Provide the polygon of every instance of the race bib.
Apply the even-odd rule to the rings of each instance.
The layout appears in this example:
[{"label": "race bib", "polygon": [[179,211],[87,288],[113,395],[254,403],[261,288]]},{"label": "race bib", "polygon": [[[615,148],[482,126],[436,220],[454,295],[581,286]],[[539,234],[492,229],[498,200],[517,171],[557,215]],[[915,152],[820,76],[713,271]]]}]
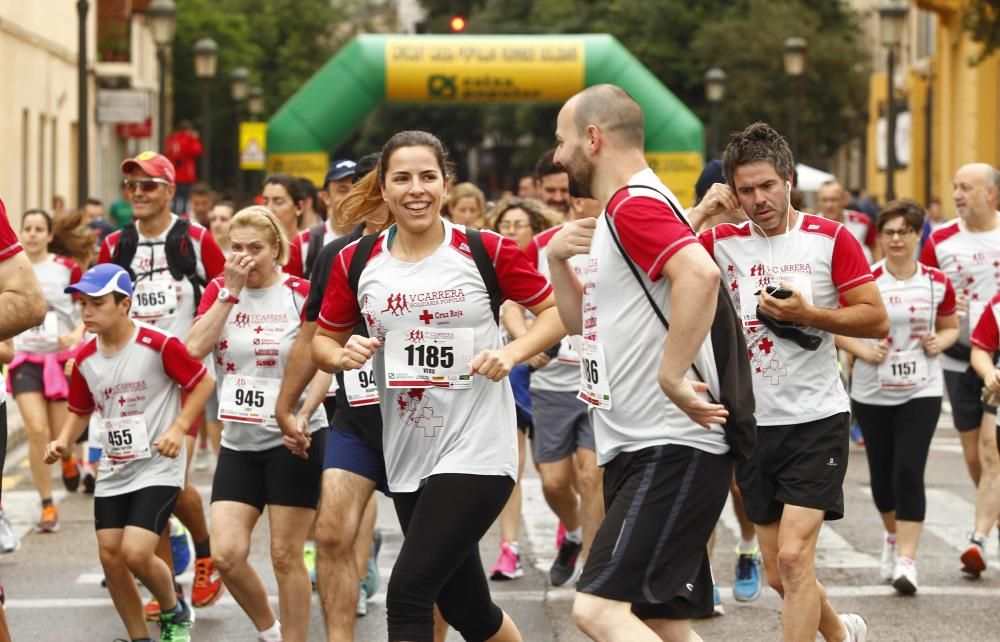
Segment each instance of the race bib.
[{"label": "race bib", "polygon": [[612,408],[610,388],[607,376],[607,368],[603,346],[592,340],[582,339],[580,345],[580,366],[581,374],[578,398],[593,407],[608,410]]},{"label": "race bib", "polygon": [[756,276],[741,277],[738,282],[740,297],[740,307],[741,319],[745,327],[750,328],[762,325],[757,316],[757,305],[758,298],[757,293],[762,290],[768,285],[778,285],[782,283],[788,283],[801,293],[807,303],[811,305],[813,301],[810,278],[805,274],[792,272],[762,277]]},{"label": "race bib", "polygon": [[908,350],[888,353],[885,359],[878,367],[878,377],[881,388],[898,389],[912,388],[928,379],[928,361],[923,350]]},{"label": "race bib", "polygon": [[361,369],[343,372],[345,393],[349,406],[356,407],[379,404],[379,394],[372,361],[370,358]]},{"label": "race bib", "polygon": [[579,353],[576,348],[574,338],[568,336],[563,338],[560,344],[560,349],[557,358],[559,363],[575,366],[579,366],[581,362]]},{"label": "race bib", "polygon": [[19,336],[20,342],[27,351],[47,349],[58,345],[59,334],[58,333],[58,314],[54,311],[48,311],[45,316],[43,323],[28,330]]},{"label": "race bib", "polygon": [[275,406],[281,383],[280,379],[239,375],[224,376],[222,388],[219,394],[219,421],[231,421],[250,424],[275,423]]},{"label": "race bib", "polygon": [[135,319],[144,320],[155,320],[171,316],[175,313],[178,303],[175,285],[173,279],[162,279],[158,280],[144,279],[135,284],[132,300],[131,316]]},{"label": "race bib", "polygon": [[439,329],[433,328],[414,329],[389,331],[386,335],[385,354],[386,384],[390,388],[418,388],[439,387],[459,389],[471,388],[472,380],[469,370],[473,355],[473,340],[474,332],[472,328]]},{"label": "race bib", "polygon": [[109,460],[116,462],[144,459],[151,457],[147,428],[144,416],[139,415],[119,418],[104,418],[100,419],[102,446]]}]

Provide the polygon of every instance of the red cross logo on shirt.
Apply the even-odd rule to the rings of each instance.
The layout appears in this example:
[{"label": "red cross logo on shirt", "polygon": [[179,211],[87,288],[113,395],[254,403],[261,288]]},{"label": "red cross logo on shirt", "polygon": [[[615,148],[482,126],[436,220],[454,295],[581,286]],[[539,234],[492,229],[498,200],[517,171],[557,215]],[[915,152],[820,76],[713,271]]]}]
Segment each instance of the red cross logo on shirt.
[{"label": "red cross logo on shirt", "polygon": [[235,364],[229,361],[226,365],[226,371],[231,373],[236,371],[235,370]]},{"label": "red cross logo on shirt", "polygon": [[224,340],[218,344],[218,349],[221,350],[227,350],[228,348],[228,341]]},{"label": "red cross logo on shirt", "polygon": [[421,314],[418,318],[423,321],[425,325],[429,325],[431,320],[433,319],[433,315],[426,309],[424,309]]},{"label": "red cross logo on shirt", "polygon": [[768,339],[770,338],[766,337],[758,344],[765,354],[770,354],[771,348],[775,345]]},{"label": "red cross logo on shirt", "polygon": [[911,305],[909,309],[909,310],[911,313],[912,314],[916,312],[916,310],[915,306]]},{"label": "red cross logo on shirt", "polygon": [[126,402],[126,398],[125,400],[124,396],[121,396],[119,400],[119,404],[123,406]]},{"label": "red cross logo on shirt", "polygon": [[257,334],[263,332],[263,327],[259,325],[254,329],[254,332]]}]

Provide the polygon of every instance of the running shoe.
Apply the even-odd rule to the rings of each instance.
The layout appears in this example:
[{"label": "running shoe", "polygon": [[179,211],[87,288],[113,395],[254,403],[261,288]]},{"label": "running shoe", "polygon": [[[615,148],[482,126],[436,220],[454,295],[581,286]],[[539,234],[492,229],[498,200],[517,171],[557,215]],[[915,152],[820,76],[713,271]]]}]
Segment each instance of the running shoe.
[{"label": "running shoe", "polygon": [[0,508],[0,553],[9,553],[17,550],[20,545],[20,540],[14,531],[11,523],[2,508]]},{"label": "running shoe", "polygon": [[986,567],[985,538],[980,536],[970,535],[968,548],[961,554],[962,572],[971,579],[978,579]]},{"label": "running shoe", "polygon": [[314,544],[307,543],[303,551],[303,557],[313,589],[316,590],[316,549]]},{"label": "running shoe", "polygon": [[192,614],[190,609],[182,599],[178,599],[179,610],[169,613],[161,613],[159,616],[161,631],[160,642],[190,642],[191,637],[190,634],[192,627]]},{"label": "running shoe", "polygon": [[375,529],[373,535],[373,539],[369,558],[367,562],[366,573],[363,582],[366,593],[369,599],[373,598],[377,592],[380,585],[380,574],[378,568],[377,559],[382,543],[382,535],[380,529]]},{"label": "running shoe", "polygon": [[721,598],[721,594],[717,585],[713,584],[713,612],[707,616],[708,618],[723,616],[725,613]]},{"label": "running shoe", "polygon": [[356,607],[356,615],[360,617],[366,616],[368,611],[367,603],[368,599],[368,595],[364,585],[363,580],[360,584],[358,601]]},{"label": "running shoe", "polygon": [[859,446],[863,447],[865,442],[863,436],[860,426],[856,422],[852,427],[850,433],[850,438],[851,442]]},{"label": "running shoe", "polygon": [[506,542],[501,541],[500,545],[501,551],[500,555],[496,563],[490,572],[490,579],[495,581],[510,580],[522,577],[524,573],[521,563],[520,555]]},{"label": "running shoe", "polygon": [[577,560],[582,548],[582,543],[577,543],[572,541],[565,537],[556,558],[550,569],[550,582],[555,587],[559,587],[568,584],[577,579],[580,570]]},{"label": "running shoe", "polygon": [[565,538],[566,529],[563,523],[560,521],[558,525],[556,536],[556,549],[557,551],[561,549],[563,542]]},{"label": "running shoe", "polygon": [[899,557],[895,563],[894,576],[892,581],[892,585],[900,595],[911,595],[917,592],[917,571],[915,561],[907,557]]},{"label": "running shoe", "polygon": [[183,525],[176,517],[172,516],[169,519],[171,552],[173,560],[174,576],[180,575],[185,572],[191,561],[192,553],[187,529]]},{"label": "running shoe", "polygon": [[93,494],[96,487],[96,479],[95,466],[91,463],[81,465],[81,485],[85,494]]},{"label": "running shoe", "polygon": [[847,637],[844,642],[867,642],[868,638],[868,628],[866,622],[860,615],[852,613],[839,614],[839,616],[847,632]]},{"label": "running shoe", "polygon": [[762,590],[761,569],[762,560],[759,550],[755,549],[752,553],[738,552],[735,577],[733,587],[733,597],[740,602],[749,602],[758,598]]},{"label": "running shoe", "polygon": [[68,460],[62,461],[62,480],[67,491],[71,492],[75,492],[80,485],[81,477],[80,468],[76,458],[72,457]]},{"label": "running shoe", "polygon": [[880,561],[880,575],[883,580],[887,582],[892,582],[895,576],[897,543],[895,535],[885,532],[883,542],[883,546]]},{"label": "running shoe", "polygon": [[58,513],[55,504],[53,503],[42,507],[42,513],[40,521],[36,524],[35,529],[37,533],[53,533],[58,531],[60,527],[58,519]]},{"label": "running shoe", "polygon": [[[154,595],[144,606],[144,616],[147,621],[156,621],[160,618],[161,610],[160,605],[156,597]],[[175,590],[179,601],[183,601],[184,596],[183,587],[179,584],[175,582]]]},{"label": "running shoe", "polygon": [[192,605],[196,608],[204,608],[212,605],[223,595],[225,587],[221,578],[217,573],[211,557],[196,558],[195,565],[195,575],[192,587]]}]

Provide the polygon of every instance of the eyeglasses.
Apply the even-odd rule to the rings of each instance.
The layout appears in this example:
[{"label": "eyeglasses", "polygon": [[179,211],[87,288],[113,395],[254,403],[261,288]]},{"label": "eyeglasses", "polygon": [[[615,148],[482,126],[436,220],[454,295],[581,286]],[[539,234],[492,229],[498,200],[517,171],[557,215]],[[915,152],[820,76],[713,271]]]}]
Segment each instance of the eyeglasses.
[{"label": "eyeglasses", "polygon": [[881,230],[881,234],[889,238],[891,238],[895,236],[903,239],[915,233],[915,229],[911,227],[904,227],[906,228],[892,229],[893,230],[885,229]]},{"label": "eyeglasses", "polygon": [[519,231],[523,229],[530,228],[531,224],[527,222],[516,222],[512,223],[508,222],[504,222],[498,225],[499,231],[505,232],[513,230],[514,231]]},{"label": "eyeglasses", "polygon": [[170,186],[169,182],[161,178],[149,178],[145,179],[124,179],[122,185],[125,190],[132,193],[138,189],[145,193],[149,193],[155,191],[159,185]]}]

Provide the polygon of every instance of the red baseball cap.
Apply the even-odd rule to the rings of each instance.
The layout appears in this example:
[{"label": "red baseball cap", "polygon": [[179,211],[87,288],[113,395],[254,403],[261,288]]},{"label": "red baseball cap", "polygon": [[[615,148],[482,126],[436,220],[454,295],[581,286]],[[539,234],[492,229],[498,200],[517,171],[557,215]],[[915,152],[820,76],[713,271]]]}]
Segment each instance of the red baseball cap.
[{"label": "red baseball cap", "polygon": [[126,159],[121,165],[121,171],[126,174],[137,168],[154,178],[161,178],[166,180],[171,184],[175,184],[175,169],[174,165],[168,158],[163,155],[153,151],[143,151],[134,158]]}]

